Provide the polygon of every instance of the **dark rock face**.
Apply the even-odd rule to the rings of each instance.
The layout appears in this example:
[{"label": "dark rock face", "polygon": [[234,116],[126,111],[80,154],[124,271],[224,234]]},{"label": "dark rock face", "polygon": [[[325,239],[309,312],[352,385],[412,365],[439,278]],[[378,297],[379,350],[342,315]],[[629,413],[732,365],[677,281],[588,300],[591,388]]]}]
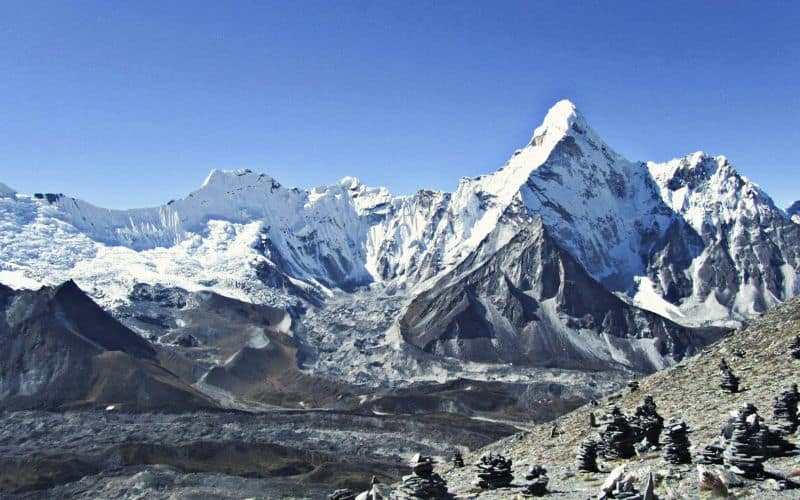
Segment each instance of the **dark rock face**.
[{"label": "dark rock face", "polygon": [[4,347],[0,352],[0,400],[5,408],[17,409],[26,408],[57,409],[65,406],[114,404],[153,408],[209,408],[217,405],[164,369],[156,359],[156,351],[149,342],[130,330],[107,314],[70,281],[56,287],[46,287],[34,292],[29,291],[11,292],[7,289],[0,290],[0,342]]},{"label": "dark rock face", "polygon": [[495,251],[496,242],[489,240],[469,259],[411,302],[400,323],[405,340],[428,352],[477,362],[505,362],[563,368],[602,369],[614,363],[606,342],[625,352],[631,368],[649,372],[658,368],[644,351],[636,347],[634,339],[649,339],[664,358],[679,359],[696,351],[698,347],[721,335],[721,331],[687,329],[657,315],[628,305],[591,278],[571,256],[558,247],[538,219],[533,221],[523,218],[516,235]]}]

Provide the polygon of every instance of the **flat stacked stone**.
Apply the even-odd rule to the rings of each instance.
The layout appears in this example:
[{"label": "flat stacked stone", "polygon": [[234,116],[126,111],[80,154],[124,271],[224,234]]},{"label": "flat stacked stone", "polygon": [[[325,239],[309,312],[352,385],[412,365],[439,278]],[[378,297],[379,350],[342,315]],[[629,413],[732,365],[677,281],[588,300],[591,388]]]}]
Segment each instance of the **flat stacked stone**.
[{"label": "flat stacked stone", "polygon": [[748,405],[745,405],[739,412],[731,424],[730,430],[731,434],[728,444],[723,453],[723,462],[727,466],[735,473],[750,478],[759,478],[763,476],[763,462],[765,457],[759,454],[757,447],[753,445],[752,436],[753,432],[747,422],[748,414]]},{"label": "flat stacked stone", "polygon": [[773,409],[773,421],[785,432],[789,434],[795,433],[800,422],[798,418],[798,402],[800,402],[800,396],[797,385],[793,384],[791,387],[783,391],[776,397]]},{"label": "flat stacked stone", "polygon": [[597,461],[598,450],[601,444],[595,439],[590,437],[583,440],[581,444],[576,458],[578,470],[586,472],[599,472]]},{"label": "flat stacked stone", "polygon": [[357,495],[354,491],[344,488],[346,489],[338,489],[328,496],[329,500],[355,500]]},{"label": "flat stacked stone", "polygon": [[547,487],[549,480],[546,469],[545,469],[539,465],[532,465],[525,476],[526,481],[533,481],[525,487],[522,493],[527,496],[534,496],[539,497],[548,494]]},{"label": "flat stacked stone", "polygon": [[690,444],[688,437],[689,429],[685,422],[673,417],[667,423],[665,427],[664,450],[663,459],[672,464],[684,464],[691,463]]},{"label": "flat stacked stone", "polygon": [[789,351],[791,356],[795,359],[800,359],[800,335],[796,335],[789,345]]},{"label": "flat stacked stone", "polygon": [[739,392],[739,383],[740,379],[735,375],[733,371],[723,358],[719,366],[721,373],[721,378],[719,386],[721,388],[725,391],[731,393],[735,393]]},{"label": "flat stacked stone", "polygon": [[453,455],[453,466],[456,468],[461,468],[465,466],[464,462],[463,457],[460,451],[456,450]]},{"label": "flat stacked stone", "polygon": [[660,435],[664,427],[664,418],[658,414],[656,405],[652,396],[648,394],[644,398],[643,404],[637,407],[634,415],[637,425],[641,430],[641,434],[651,445],[656,447],[660,445]]},{"label": "flat stacked stone", "polygon": [[417,454],[411,459],[412,474],[404,476],[400,485],[397,489],[390,494],[390,498],[394,500],[401,500],[421,498],[428,499],[449,499],[453,496],[448,492],[446,481],[434,472],[434,460],[430,457]]},{"label": "flat stacked stone", "polygon": [[478,479],[473,483],[477,486],[484,489],[493,489],[506,487],[510,485],[513,480],[512,465],[512,460],[506,458],[500,455],[489,454],[483,455],[475,465],[478,470]]},{"label": "flat stacked stone", "polygon": [[636,442],[636,435],[625,416],[621,412],[615,405],[610,414],[610,420],[600,432],[602,443],[601,454],[604,458],[612,460],[629,458],[635,455],[634,443]]}]

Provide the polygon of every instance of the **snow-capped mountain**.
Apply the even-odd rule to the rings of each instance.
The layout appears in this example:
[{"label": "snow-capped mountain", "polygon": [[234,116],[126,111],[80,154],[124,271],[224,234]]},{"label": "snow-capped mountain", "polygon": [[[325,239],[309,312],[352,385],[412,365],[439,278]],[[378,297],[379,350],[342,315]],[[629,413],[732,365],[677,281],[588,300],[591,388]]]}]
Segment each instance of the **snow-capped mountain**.
[{"label": "snow-capped mountain", "polygon": [[[271,177],[245,170],[211,172],[198,191],[154,209],[108,210],[59,194],[22,195],[0,184],[0,281],[21,288],[73,279],[111,311],[131,301],[130,292],[138,282],[195,290],[209,289],[239,299],[291,308],[296,324],[319,368],[337,352],[366,357],[363,342],[374,343],[373,349],[394,353],[382,359],[403,365],[410,345],[440,356],[476,361],[575,366],[576,359],[598,366],[608,363],[644,370],[659,368],[694,350],[715,335],[700,327],[733,324],[800,293],[800,228],[755,185],[737,173],[726,158],[697,153],[662,164],[628,161],[605,143],[570,101],[560,101],[550,110],[528,144],[516,151],[502,168],[485,176],[462,179],[453,193],[424,190],[410,196],[393,196],[384,188],[368,188],[352,177],[336,184],[308,190],[284,187]],[[331,324],[342,321],[341,306],[357,298],[375,316],[353,344],[333,340],[347,326]],[[326,356],[319,355],[321,344],[332,345]]]}]

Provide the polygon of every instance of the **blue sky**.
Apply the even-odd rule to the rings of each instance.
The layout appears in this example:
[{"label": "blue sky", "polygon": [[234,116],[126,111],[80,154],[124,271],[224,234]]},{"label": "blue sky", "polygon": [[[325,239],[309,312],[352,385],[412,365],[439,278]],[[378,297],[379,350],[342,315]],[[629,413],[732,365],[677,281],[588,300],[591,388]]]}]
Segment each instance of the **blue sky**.
[{"label": "blue sky", "polygon": [[284,184],[305,187],[328,184],[345,175],[357,176],[370,185],[386,185],[396,193],[410,193],[422,187],[452,190],[460,177],[492,172],[527,141],[551,104],[564,97],[572,99],[611,146],[633,160],[664,160],[698,150],[727,155],[741,172],[760,184],[784,207],[800,196],[800,2],[675,1],[593,2],[412,1],[48,2],[0,1],[0,180],[23,192],[54,191],[74,195],[105,207],[155,206],[197,188],[211,168],[246,168],[269,173]]}]

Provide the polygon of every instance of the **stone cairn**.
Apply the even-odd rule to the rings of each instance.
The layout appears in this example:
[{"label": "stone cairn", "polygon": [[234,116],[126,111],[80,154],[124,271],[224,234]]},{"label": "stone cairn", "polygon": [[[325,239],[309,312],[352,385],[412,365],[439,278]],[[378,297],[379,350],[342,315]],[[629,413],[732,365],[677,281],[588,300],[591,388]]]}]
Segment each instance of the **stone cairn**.
[{"label": "stone cairn", "polygon": [[688,437],[689,429],[685,422],[673,417],[667,422],[664,443],[664,451],[663,458],[668,462],[672,464],[684,464],[691,463],[690,444]]},{"label": "stone cairn", "polygon": [[722,455],[726,446],[726,442],[723,438],[718,436],[710,443],[704,446],[700,452],[700,456],[696,459],[697,463],[709,465],[713,464],[722,465],[723,463],[723,459]]},{"label": "stone cairn", "polygon": [[758,446],[754,446],[752,436],[754,431],[748,423],[749,410],[752,405],[744,405],[730,424],[730,436],[728,444],[723,453],[723,462],[735,473],[750,478],[758,478],[763,476],[763,462],[765,457],[759,454]]},{"label": "stone cairn", "polygon": [[461,468],[465,466],[464,462],[463,457],[460,451],[456,449],[453,455],[453,466],[456,468]]},{"label": "stone cairn", "polygon": [[621,398],[623,394],[617,394],[609,396],[603,410],[602,420],[610,420],[615,409],[618,409],[617,403]]},{"label": "stone cairn", "polygon": [[651,394],[647,394],[644,398],[643,404],[637,407],[633,419],[635,426],[639,428],[641,433],[651,446],[656,447],[660,446],[660,435],[664,427],[664,419],[658,414],[656,405]]},{"label": "stone cairn", "polygon": [[580,446],[577,456],[577,466],[578,470],[586,472],[599,472],[597,461],[598,450],[601,444],[595,439],[590,437],[583,440]]},{"label": "stone cairn", "polygon": [[539,497],[548,494],[547,487],[549,480],[546,469],[539,465],[535,465],[530,467],[525,477],[526,481],[533,481],[525,487],[522,493],[527,496],[534,496]]},{"label": "stone cairn", "polygon": [[632,481],[619,481],[616,485],[614,490],[610,491],[610,497],[615,499],[638,500],[643,500],[644,498],[642,494],[637,490]]},{"label": "stone cairn", "polygon": [[510,485],[513,480],[512,465],[512,460],[506,458],[501,455],[490,454],[483,455],[475,465],[478,470],[478,479],[473,483],[477,486],[484,489],[493,489],[506,487]]},{"label": "stone cairn", "polygon": [[796,335],[789,345],[789,351],[791,355],[794,359],[800,359],[800,335]]},{"label": "stone cairn", "polygon": [[634,378],[630,380],[629,380],[627,384],[628,389],[631,393],[635,392],[639,390],[639,381]]},{"label": "stone cairn", "polygon": [[719,386],[725,391],[731,393],[735,393],[739,392],[739,383],[740,379],[735,375],[730,367],[723,358],[719,366],[721,373],[721,380]]},{"label": "stone cairn", "polygon": [[448,493],[447,485],[444,479],[434,472],[434,462],[431,457],[417,454],[411,459],[412,474],[404,476],[398,489],[391,493],[390,498],[394,500],[400,500],[420,498],[429,499],[451,499],[452,495]]},{"label": "stone cairn", "polygon": [[636,442],[636,434],[626,418],[615,405],[610,414],[610,420],[601,431],[600,435],[602,442],[602,446],[600,452],[603,457],[610,460],[630,458],[635,455],[634,443]]},{"label": "stone cairn", "polygon": [[353,491],[349,489],[345,488],[346,489],[338,489],[328,496],[329,500],[355,500],[357,494]]},{"label": "stone cairn", "polygon": [[792,434],[797,431],[799,422],[797,408],[800,401],[797,384],[793,384],[790,388],[783,391],[776,397],[773,409],[773,420],[779,428],[788,434]]}]

